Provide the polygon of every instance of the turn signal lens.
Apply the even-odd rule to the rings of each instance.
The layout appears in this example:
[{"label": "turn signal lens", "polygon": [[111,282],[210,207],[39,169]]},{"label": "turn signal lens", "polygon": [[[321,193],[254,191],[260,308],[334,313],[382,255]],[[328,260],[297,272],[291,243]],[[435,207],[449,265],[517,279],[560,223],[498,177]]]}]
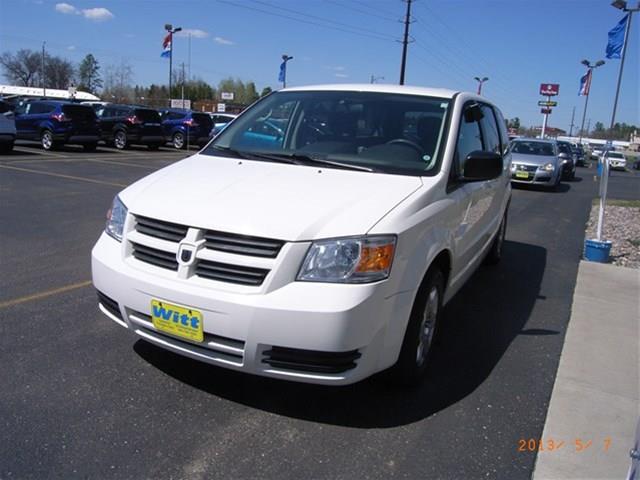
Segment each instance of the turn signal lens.
[{"label": "turn signal lens", "polygon": [[370,247],[366,246],[362,248],[360,261],[355,271],[358,272],[377,272],[387,270],[390,268],[392,262],[395,244],[390,243],[385,245]]}]

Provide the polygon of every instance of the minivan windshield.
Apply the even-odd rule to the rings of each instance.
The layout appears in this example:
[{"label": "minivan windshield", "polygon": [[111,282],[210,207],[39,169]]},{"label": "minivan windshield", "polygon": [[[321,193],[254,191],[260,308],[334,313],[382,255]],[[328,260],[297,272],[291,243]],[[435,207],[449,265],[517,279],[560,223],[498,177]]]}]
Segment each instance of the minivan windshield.
[{"label": "minivan windshield", "polygon": [[436,175],[440,164],[439,157],[444,144],[446,119],[451,100],[433,97],[376,92],[329,91],[276,92],[256,104],[231,123],[216,138],[202,153],[208,155],[225,156],[338,168],[410,175]]}]

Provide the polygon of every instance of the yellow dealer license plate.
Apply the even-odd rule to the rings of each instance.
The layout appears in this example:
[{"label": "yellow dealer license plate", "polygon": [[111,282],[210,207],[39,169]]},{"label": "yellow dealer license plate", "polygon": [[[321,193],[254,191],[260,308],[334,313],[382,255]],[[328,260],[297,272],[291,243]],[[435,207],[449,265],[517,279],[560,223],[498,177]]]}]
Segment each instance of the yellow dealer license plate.
[{"label": "yellow dealer license plate", "polygon": [[202,313],[197,310],[179,306],[153,299],[151,302],[151,313],[153,325],[160,331],[166,333],[193,341],[199,342],[203,342],[203,324]]},{"label": "yellow dealer license plate", "polygon": [[516,174],[516,178],[520,178],[527,179],[529,178],[529,173],[527,172],[521,171],[517,171]]}]

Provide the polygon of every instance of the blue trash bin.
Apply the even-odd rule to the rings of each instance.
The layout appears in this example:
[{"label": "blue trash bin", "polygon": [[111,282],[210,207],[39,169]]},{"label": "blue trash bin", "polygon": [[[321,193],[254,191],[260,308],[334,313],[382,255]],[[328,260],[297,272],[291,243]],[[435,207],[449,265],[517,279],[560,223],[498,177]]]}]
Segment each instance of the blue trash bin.
[{"label": "blue trash bin", "polygon": [[609,241],[585,240],[585,250],[584,255],[585,259],[590,261],[602,263],[606,263],[609,261],[609,257],[612,243]]}]

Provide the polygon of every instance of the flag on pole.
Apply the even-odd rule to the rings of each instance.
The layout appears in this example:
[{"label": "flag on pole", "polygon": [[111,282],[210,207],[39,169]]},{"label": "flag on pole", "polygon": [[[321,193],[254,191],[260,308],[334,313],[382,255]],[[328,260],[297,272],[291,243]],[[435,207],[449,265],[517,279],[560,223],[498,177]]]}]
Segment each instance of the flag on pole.
[{"label": "flag on pole", "polygon": [[592,69],[588,69],[587,73],[580,78],[580,83],[579,96],[584,96],[589,95],[590,88],[592,76]]},{"label": "flag on pole", "polygon": [[163,50],[161,54],[162,57],[169,58],[171,55],[172,33],[168,33],[164,39],[163,42]]},{"label": "flag on pole", "polygon": [[606,58],[611,59],[620,59],[623,47],[627,20],[629,13],[621,19],[615,27],[608,32],[608,43],[606,49]]},{"label": "flag on pole", "polygon": [[280,66],[278,81],[284,83],[286,79],[286,61],[283,61]]}]

